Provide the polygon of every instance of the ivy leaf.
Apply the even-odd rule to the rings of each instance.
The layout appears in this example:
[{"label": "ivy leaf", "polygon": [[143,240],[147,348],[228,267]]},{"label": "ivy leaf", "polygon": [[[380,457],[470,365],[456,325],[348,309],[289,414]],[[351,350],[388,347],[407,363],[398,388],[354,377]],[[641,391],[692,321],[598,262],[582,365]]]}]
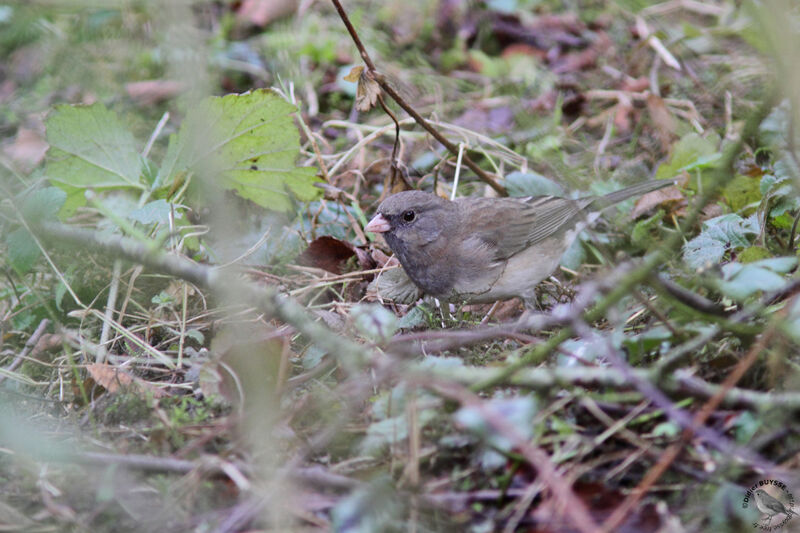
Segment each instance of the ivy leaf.
[{"label": "ivy leaf", "polygon": [[279,211],[288,211],[293,207],[290,192],[302,201],[310,201],[320,196],[321,190],[314,186],[316,170],[312,168],[296,167],[295,162],[300,150],[299,134],[291,116],[297,109],[270,90],[259,90],[248,93],[207,98],[188,113],[178,133],[170,137],[167,153],[156,181],[156,187],[160,187],[187,173],[201,173],[201,178],[216,180],[213,184],[225,189],[235,191],[238,195],[263,207]]},{"label": "ivy leaf", "polygon": [[68,197],[61,214],[67,217],[78,206],[85,204],[84,192],[88,189],[102,190],[130,188],[144,191],[146,187],[142,180],[143,162],[138,150],[136,140],[117,115],[99,103],[88,106],[58,105],[46,120],[46,139],[50,146],[46,168],[46,174],[51,182],[66,192]]}]

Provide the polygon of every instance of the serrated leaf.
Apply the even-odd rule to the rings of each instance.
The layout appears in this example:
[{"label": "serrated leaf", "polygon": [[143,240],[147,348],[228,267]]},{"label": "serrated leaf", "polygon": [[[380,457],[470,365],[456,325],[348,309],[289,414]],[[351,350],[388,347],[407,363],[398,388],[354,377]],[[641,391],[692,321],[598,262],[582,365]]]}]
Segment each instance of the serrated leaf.
[{"label": "serrated leaf", "polygon": [[746,219],[734,214],[728,214],[706,221],[700,234],[685,245],[683,252],[685,261],[691,268],[698,269],[709,265],[718,263],[723,257],[727,250],[747,247],[750,243],[747,235],[760,233],[760,225],[756,216],[751,216]]},{"label": "serrated leaf", "polygon": [[58,105],[46,120],[46,139],[50,146],[46,168],[47,176],[53,184],[66,191],[69,197],[62,210],[63,215],[86,202],[82,193],[87,189],[106,189],[129,188],[143,190],[145,186],[141,178],[143,163],[134,137],[117,115],[99,103],[88,106]]},{"label": "serrated leaf", "polygon": [[296,167],[295,161],[299,153],[299,134],[291,116],[297,109],[270,90],[258,90],[248,93],[208,98],[190,111],[177,134],[170,137],[168,149],[157,180],[157,186],[163,186],[180,173],[191,172],[222,188],[235,191],[238,195],[264,207],[278,211],[288,211],[293,206],[289,191],[302,201],[309,201],[319,197],[322,191],[314,186],[316,170],[312,168]]},{"label": "serrated leaf", "polygon": [[21,275],[30,271],[41,252],[30,233],[24,228],[18,228],[9,234],[7,238],[7,250],[9,262],[13,269]]}]

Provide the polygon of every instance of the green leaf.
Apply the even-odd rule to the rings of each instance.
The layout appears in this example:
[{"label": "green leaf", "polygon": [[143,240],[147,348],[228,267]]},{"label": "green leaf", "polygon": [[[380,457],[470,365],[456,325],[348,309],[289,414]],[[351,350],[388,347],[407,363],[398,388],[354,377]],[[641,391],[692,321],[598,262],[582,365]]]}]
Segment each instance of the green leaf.
[{"label": "green leaf", "polygon": [[293,207],[289,191],[302,201],[310,201],[320,196],[321,190],[314,186],[316,169],[295,166],[300,147],[298,130],[294,124],[292,115],[297,109],[270,90],[258,90],[248,93],[208,98],[189,112],[177,134],[171,136],[167,152],[156,182],[157,187],[166,185],[177,176],[185,172],[197,174],[208,183],[236,192],[240,196],[264,207],[278,211],[288,211]]},{"label": "green leaf", "polygon": [[170,205],[165,199],[158,199],[128,213],[127,217],[131,220],[146,225],[158,223],[162,222],[167,223],[170,211]]},{"label": "green leaf", "polygon": [[351,315],[353,317],[356,328],[367,338],[376,342],[384,342],[388,341],[398,328],[398,321],[396,315],[384,307],[377,304],[357,304],[352,308]]},{"label": "green leaf", "polygon": [[398,327],[404,329],[412,329],[416,327],[424,325],[426,322],[426,314],[418,307],[414,307],[398,321]]},{"label": "green leaf", "polygon": [[717,149],[715,142],[708,138],[703,138],[695,133],[690,133],[681,138],[673,147],[669,162],[661,165],[656,172],[656,179],[671,179],[679,175],[683,172],[698,169],[711,168],[721,156]]},{"label": "green leaf", "polygon": [[486,441],[493,447],[507,452],[513,448],[513,443],[505,436],[498,433],[487,421],[487,417],[504,419],[518,429],[520,435],[524,438],[530,438],[533,433],[532,421],[537,411],[537,403],[532,396],[521,396],[510,398],[494,398],[484,402],[483,410],[470,406],[459,409],[454,416],[456,423],[472,432]]},{"label": "green leaf", "polygon": [[717,282],[719,290],[728,297],[737,300],[743,300],[760,291],[775,291],[785,286],[787,279],[782,275],[797,267],[797,257],[777,257],[754,262],[743,265],[738,262],[728,263],[722,267],[723,280]]},{"label": "green leaf", "polygon": [[30,233],[24,228],[19,228],[9,234],[7,238],[7,246],[9,263],[18,274],[23,274],[30,271],[41,252]]},{"label": "green leaf", "polygon": [[403,519],[402,497],[396,493],[391,479],[383,478],[378,478],[358,488],[345,497],[339,499],[331,511],[331,519],[332,531],[339,533],[364,533],[398,531],[406,529]]},{"label": "green leaf", "polygon": [[701,234],[685,244],[683,252],[685,261],[691,268],[698,269],[703,268],[709,265],[718,263],[729,249],[736,249],[750,246],[747,234],[758,234],[760,230],[760,225],[755,215],[746,219],[734,214],[728,214],[704,222]]},{"label": "green leaf", "polygon": [[55,219],[59,211],[66,201],[67,195],[63,190],[55,187],[46,187],[48,188],[38,189],[25,197],[22,204],[22,212],[24,217],[28,220],[35,221],[50,220]]},{"label": "green leaf", "polygon": [[90,106],[77,106],[59,105],[46,121],[46,138],[50,146],[46,168],[47,176],[53,184],[67,192],[68,198],[61,215],[68,215],[76,207],[85,203],[83,194],[86,189],[108,189],[131,188],[139,190],[145,189],[141,176],[143,165],[137,146],[136,140],[117,115],[98,103]]},{"label": "green leaf", "polygon": [[635,225],[631,233],[631,241],[637,245],[646,246],[651,239],[651,230],[659,226],[660,223],[665,215],[665,210],[659,209],[655,214],[648,218],[638,221]]},{"label": "green leaf", "polygon": [[765,248],[760,246],[751,246],[744,249],[737,257],[738,261],[744,264],[754,262],[772,257],[771,252]]},{"label": "green leaf", "polygon": [[516,171],[509,174],[505,177],[505,185],[510,196],[520,197],[529,196],[540,196],[545,195],[564,196],[563,188],[555,182],[545,177],[535,173],[527,172],[520,172]]},{"label": "green leaf", "polygon": [[748,206],[750,207],[748,214],[757,208],[757,206],[761,199],[760,186],[760,181],[743,175],[738,175],[726,185],[722,192],[722,194],[731,210],[738,213]]}]

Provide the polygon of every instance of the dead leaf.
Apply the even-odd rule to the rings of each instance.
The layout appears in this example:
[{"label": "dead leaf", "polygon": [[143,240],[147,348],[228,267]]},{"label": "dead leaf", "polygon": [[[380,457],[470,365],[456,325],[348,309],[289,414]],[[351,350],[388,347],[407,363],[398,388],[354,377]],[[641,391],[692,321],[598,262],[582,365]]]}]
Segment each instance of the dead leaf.
[{"label": "dead leaf", "polygon": [[145,106],[150,106],[171,98],[179,94],[184,88],[184,84],[178,81],[162,80],[144,80],[146,81],[133,82],[126,84],[126,90],[130,98],[135,101],[138,105]]},{"label": "dead leaf", "polygon": [[634,115],[635,110],[630,100],[621,101],[615,105],[614,124],[615,126],[620,133],[626,133],[631,131],[631,115]]},{"label": "dead leaf", "polygon": [[322,236],[311,242],[306,250],[297,258],[296,263],[300,265],[320,268],[335,274],[341,274],[341,264],[354,255],[356,255],[355,248],[352,244],[335,238],[330,236]]},{"label": "dead leaf", "polygon": [[646,103],[649,114],[658,134],[659,139],[664,147],[670,146],[673,136],[674,138],[677,125],[675,119],[662,98],[651,93],[647,97]]},{"label": "dead leaf", "polygon": [[4,104],[9,101],[14,94],[16,90],[17,86],[15,82],[11,79],[7,79],[0,83],[0,104]]},{"label": "dead leaf", "polygon": [[357,91],[355,103],[357,111],[368,111],[374,107],[381,92],[381,88],[370,71],[363,66],[356,66],[351,69],[349,74],[342,79],[351,82],[357,82]]},{"label": "dead leaf", "polygon": [[683,193],[676,186],[671,186],[644,194],[637,200],[631,213],[631,217],[635,219],[658,208],[662,208],[669,213],[674,212],[676,209],[686,205],[687,201]]},{"label": "dead leaf", "polygon": [[59,333],[55,333],[53,334],[46,334],[42,335],[31,351],[30,357],[37,358],[43,352],[62,348],[65,338],[65,336]]},{"label": "dead leaf", "polygon": [[512,110],[506,106],[495,107],[487,110],[479,106],[470,107],[460,116],[453,121],[456,125],[470,130],[485,133],[502,133],[510,131],[514,124],[514,115]]},{"label": "dead leaf", "polygon": [[237,12],[237,19],[259,27],[264,27],[273,21],[292,14],[297,11],[299,4],[299,0],[244,0],[239,8]]},{"label": "dead leaf", "polygon": [[[573,487],[574,495],[585,504],[587,510],[596,523],[603,523],[624,500],[625,496],[617,490],[612,489],[600,483],[578,482]],[[569,520],[557,511],[557,504],[552,497],[531,508],[530,517],[537,523],[543,525],[535,530],[541,533],[557,532],[564,533],[570,533],[578,531]],[[623,523],[614,530],[618,533],[644,533],[662,531],[662,519],[659,515],[654,504],[648,503],[639,506],[627,515]]]},{"label": "dead leaf", "polygon": [[87,366],[87,370],[94,381],[105,389],[110,393],[114,394],[123,391],[137,391],[141,393],[150,393],[154,398],[166,397],[166,391],[155,387],[149,383],[126,372],[116,367],[103,363],[94,363]]},{"label": "dead leaf", "polygon": [[16,165],[19,170],[26,174],[32,170],[43,160],[49,146],[39,134],[35,130],[23,127],[19,127],[14,143],[9,146],[5,147],[4,152]]}]

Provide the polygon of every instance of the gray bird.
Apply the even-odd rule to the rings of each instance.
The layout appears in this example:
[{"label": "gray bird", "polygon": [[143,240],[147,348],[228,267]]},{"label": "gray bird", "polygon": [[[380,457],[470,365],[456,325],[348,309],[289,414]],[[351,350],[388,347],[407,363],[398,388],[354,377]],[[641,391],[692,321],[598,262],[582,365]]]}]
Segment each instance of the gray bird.
[{"label": "gray bird", "polygon": [[786,508],[782,502],[772,496],[762,489],[756,489],[754,493],[757,507],[761,513],[768,515],[768,526],[774,516],[781,514],[786,514],[787,516],[798,515],[793,510]]},{"label": "gray bird", "polygon": [[558,267],[561,259],[580,231],[597,219],[601,210],[627,199],[674,184],[671,180],[652,180],[602,196],[584,197],[576,200],[551,196],[520,198],[461,198],[451,202],[431,193],[419,191],[406,191],[392,195],[381,203],[376,214],[365,228],[368,232],[381,233],[399,260],[409,278],[425,293],[446,301],[457,302],[483,303],[519,297],[529,306],[535,301],[535,287]]}]

